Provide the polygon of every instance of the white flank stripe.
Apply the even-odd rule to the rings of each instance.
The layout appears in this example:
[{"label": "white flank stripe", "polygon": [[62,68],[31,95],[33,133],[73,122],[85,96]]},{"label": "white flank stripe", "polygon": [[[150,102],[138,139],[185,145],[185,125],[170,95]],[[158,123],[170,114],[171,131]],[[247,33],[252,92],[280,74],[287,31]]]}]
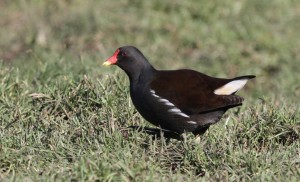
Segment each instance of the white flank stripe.
[{"label": "white flank stripe", "polygon": [[170,102],[166,102],[168,103],[165,103],[165,105],[169,106],[173,106],[171,107],[176,106]]},{"label": "white flank stripe", "polygon": [[239,90],[247,83],[248,79],[242,79],[240,80],[235,80],[228,83],[219,88],[214,91],[214,94],[219,95],[230,95]]},{"label": "white flank stripe", "polygon": [[166,102],[164,103],[170,102],[166,99],[163,99],[161,98],[157,101],[162,102]]},{"label": "white flank stripe", "polygon": [[177,108],[175,108],[167,110],[170,112],[176,113],[180,113],[181,111],[181,110]]},{"label": "white flank stripe", "polygon": [[160,98],[158,95],[156,95],[154,90],[150,90],[151,95],[155,97]]},{"label": "white flank stripe", "polygon": [[160,97],[161,96],[156,95],[154,90],[150,90],[151,95],[155,97],[159,98],[158,101],[161,102],[167,106],[170,106],[174,108],[168,110],[168,112],[170,112],[174,114],[179,115],[184,117],[189,118],[189,116],[185,114],[179,109],[175,107],[175,105],[168,100]]},{"label": "white flank stripe", "polygon": [[192,124],[198,124],[194,121],[187,121],[187,123]]},{"label": "white flank stripe", "polygon": [[176,108],[172,108],[174,109],[169,109],[168,111],[178,115],[182,115],[181,116],[189,118],[189,116],[183,113],[180,109]]},{"label": "white flank stripe", "polygon": [[187,118],[191,118],[189,116],[181,112],[182,113],[176,113],[174,114],[180,115]]},{"label": "white flank stripe", "polygon": [[160,99],[157,101],[162,102],[166,105],[169,106],[174,106],[174,104],[173,104],[166,99]]}]

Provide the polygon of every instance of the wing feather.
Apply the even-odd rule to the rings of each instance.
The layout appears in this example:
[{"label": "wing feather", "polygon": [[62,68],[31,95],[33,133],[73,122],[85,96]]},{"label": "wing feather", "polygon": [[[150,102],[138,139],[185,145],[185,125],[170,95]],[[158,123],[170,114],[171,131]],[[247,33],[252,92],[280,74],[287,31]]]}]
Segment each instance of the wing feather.
[{"label": "wing feather", "polygon": [[[214,78],[198,72],[190,70],[176,70],[174,71],[160,71],[155,77],[150,84],[150,88],[154,90],[159,97],[167,99],[169,101],[185,113],[190,114],[195,114],[199,113],[206,112],[220,108],[228,107],[228,108],[236,106],[242,104],[243,98],[235,95],[218,95],[214,93],[216,90],[221,88],[225,85],[237,79],[230,79]],[[243,77],[239,77],[245,79],[247,76]]]}]

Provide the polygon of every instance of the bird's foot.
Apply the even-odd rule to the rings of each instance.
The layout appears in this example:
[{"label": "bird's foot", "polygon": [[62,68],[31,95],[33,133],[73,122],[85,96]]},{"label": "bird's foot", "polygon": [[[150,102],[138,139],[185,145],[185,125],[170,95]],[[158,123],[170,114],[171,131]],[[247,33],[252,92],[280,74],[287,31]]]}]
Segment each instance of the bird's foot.
[{"label": "bird's foot", "polygon": [[184,140],[184,137],[182,135],[178,134],[178,133],[163,129],[159,128],[139,127],[141,126],[130,126],[127,128],[129,128],[139,131],[144,132],[150,135],[153,135],[153,137],[160,138],[164,137],[165,138],[168,140],[171,139]]}]

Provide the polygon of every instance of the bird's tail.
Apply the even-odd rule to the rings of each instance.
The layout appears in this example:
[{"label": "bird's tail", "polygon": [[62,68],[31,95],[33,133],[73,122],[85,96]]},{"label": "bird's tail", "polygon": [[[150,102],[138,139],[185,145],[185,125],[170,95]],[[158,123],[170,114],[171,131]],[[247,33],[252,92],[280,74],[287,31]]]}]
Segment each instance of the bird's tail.
[{"label": "bird's tail", "polygon": [[245,86],[245,85],[249,79],[255,78],[255,76],[253,75],[246,75],[248,76],[243,76],[237,77],[231,80],[231,81],[220,87],[213,91],[217,95],[231,95],[233,94]]}]

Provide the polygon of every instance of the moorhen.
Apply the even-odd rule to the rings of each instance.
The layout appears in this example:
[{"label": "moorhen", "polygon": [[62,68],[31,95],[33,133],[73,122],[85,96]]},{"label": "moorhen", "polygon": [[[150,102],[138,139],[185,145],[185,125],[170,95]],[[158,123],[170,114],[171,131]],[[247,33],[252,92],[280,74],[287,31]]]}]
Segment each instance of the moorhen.
[{"label": "moorhen", "polygon": [[117,49],[113,55],[102,65],[116,65],[125,71],[129,78],[130,84],[130,94],[133,104],[141,115],[149,122],[166,130],[180,135],[186,132],[191,132],[196,135],[202,134],[208,129],[210,125],[214,124],[219,121],[222,115],[229,109],[241,105],[243,101],[243,98],[234,94],[244,86],[248,80],[254,78],[254,75],[242,76],[230,79],[218,78],[211,77],[205,74],[192,70],[185,69],[177,70],[157,70],[150,64],[146,58],[136,47],[130,46],[125,46]]}]

